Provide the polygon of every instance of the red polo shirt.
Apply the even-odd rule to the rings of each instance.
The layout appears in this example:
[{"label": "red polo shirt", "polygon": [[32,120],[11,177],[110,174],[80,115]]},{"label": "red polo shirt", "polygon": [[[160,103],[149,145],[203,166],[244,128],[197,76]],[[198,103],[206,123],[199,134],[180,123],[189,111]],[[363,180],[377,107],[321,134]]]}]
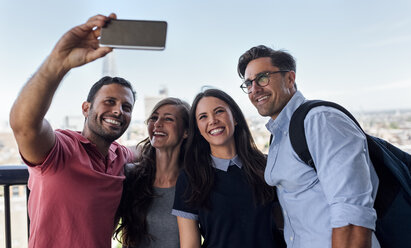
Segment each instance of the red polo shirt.
[{"label": "red polo shirt", "polygon": [[114,225],[114,216],[121,198],[123,178],[123,164],[132,161],[132,153],[129,149],[114,142],[110,147],[109,152],[106,158],[99,153],[96,146],[79,133],[67,130],[56,130],[56,143],[43,164],[35,166],[28,163],[30,176],[28,186],[31,191],[28,206],[30,221],[30,230],[29,247],[57,247],[61,248],[68,247],[107,248],[111,247],[111,241]]}]

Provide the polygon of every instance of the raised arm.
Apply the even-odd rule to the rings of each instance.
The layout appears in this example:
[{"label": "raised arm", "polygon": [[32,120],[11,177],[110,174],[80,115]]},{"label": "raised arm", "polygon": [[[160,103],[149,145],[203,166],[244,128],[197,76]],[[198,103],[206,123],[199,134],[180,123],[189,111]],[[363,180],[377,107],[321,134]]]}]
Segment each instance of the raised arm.
[{"label": "raised arm", "polygon": [[65,74],[71,69],[93,61],[108,54],[112,49],[107,47],[99,47],[97,38],[100,34],[101,27],[111,18],[117,18],[113,13],[109,17],[98,15],[92,17],[85,23],[73,28],[63,35],[54,48],[51,53],[30,80],[25,85],[18,96],[10,112],[10,123],[21,154],[27,161],[33,164],[38,164],[42,163],[53,146],[55,141],[55,137],[52,128],[48,122],[44,117],[48,110],[56,90]]}]

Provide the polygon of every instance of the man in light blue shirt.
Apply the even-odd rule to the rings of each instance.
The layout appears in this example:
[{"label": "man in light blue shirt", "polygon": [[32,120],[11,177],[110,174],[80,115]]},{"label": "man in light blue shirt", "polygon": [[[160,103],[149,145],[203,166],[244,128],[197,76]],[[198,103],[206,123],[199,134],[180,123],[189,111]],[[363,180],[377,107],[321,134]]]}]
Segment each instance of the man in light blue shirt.
[{"label": "man in light blue shirt", "polygon": [[378,186],[378,178],[369,157],[366,137],[351,119],[340,111],[330,107],[321,106],[313,109],[307,114],[304,123],[308,146],[313,158],[317,171],[303,162],[294,151],[291,145],[289,137],[289,129],[290,119],[295,110],[306,100],[295,84],[296,70],[295,60],[291,55],[283,51],[277,51],[264,46],[252,47],[239,58],[238,71],[240,76],[244,81],[241,87],[261,115],[271,117],[266,126],[273,136],[269,151],[265,176],[266,181],[269,185],[276,186],[279,200],[283,210],[284,220],[284,236],[288,247],[311,247],[315,248],[332,247],[380,247],[373,233],[375,229],[376,213],[373,206]]}]

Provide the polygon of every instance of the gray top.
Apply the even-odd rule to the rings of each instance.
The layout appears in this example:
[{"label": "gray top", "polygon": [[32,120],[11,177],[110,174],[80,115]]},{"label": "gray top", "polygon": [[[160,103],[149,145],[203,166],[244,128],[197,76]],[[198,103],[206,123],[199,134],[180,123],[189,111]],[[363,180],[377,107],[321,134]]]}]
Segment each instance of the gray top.
[{"label": "gray top", "polygon": [[145,243],[138,247],[149,248],[179,248],[179,235],[177,221],[176,216],[171,215],[171,211],[173,206],[175,191],[175,187],[167,188],[158,188],[154,187],[155,193],[160,197],[155,198],[149,210],[147,217],[146,217],[148,225],[148,232],[153,236],[154,240],[149,243]]}]

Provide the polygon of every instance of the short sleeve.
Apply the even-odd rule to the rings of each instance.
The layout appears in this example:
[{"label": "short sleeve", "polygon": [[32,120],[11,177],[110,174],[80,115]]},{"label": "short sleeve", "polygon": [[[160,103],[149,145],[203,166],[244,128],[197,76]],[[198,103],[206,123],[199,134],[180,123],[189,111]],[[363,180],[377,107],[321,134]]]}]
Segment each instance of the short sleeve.
[{"label": "short sleeve", "polygon": [[187,201],[189,197],[188,192],[191,192],[188,181],[187,176],[184,171],[181,171],[179,176],[177,180],[175,194],[174,203],[173,207],[172,212],[173,215],[185,218],[196,220],[198,220],[198,210],[188,206]]}]

